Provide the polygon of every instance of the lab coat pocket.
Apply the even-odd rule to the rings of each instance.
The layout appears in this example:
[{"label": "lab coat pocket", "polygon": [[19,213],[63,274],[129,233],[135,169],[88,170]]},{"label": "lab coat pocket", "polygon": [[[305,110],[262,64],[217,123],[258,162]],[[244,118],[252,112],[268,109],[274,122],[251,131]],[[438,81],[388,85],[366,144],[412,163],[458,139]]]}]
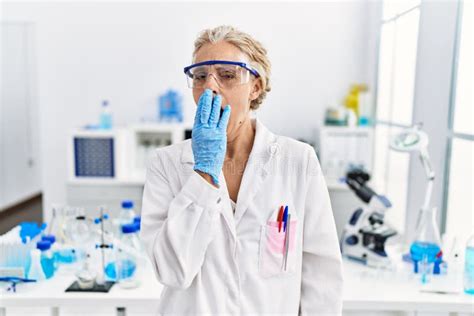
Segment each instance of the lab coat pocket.
[{"label": "lab coat pocket", "polygon": [[[285,236],[288,235],[283,231],[283,227],[279,232],[278,226],[278,222],[274,221],[268,221],[266,225],[261,226],[259,265],[260,274],[264,277],[291,275],[295,272],[296,258],[296,250],[297,220],[291,220],[288,234],[289,238],[287,243]],[[288,246],[288,251],[286,251],[286,246]]]}]

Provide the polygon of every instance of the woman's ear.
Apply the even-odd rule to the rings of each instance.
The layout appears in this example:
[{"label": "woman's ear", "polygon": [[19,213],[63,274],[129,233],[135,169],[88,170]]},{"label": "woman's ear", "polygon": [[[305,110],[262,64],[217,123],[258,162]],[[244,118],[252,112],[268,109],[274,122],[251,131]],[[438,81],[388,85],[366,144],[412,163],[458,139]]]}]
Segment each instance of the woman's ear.
[{"label": "woman's ear", "polygon": [[259,79],[253,81],[252,85],[252,89],[249,97],[250,101],[252,101],[258,98],[260,95],[262,91],[262,83],[261,78],[257,78]]}]

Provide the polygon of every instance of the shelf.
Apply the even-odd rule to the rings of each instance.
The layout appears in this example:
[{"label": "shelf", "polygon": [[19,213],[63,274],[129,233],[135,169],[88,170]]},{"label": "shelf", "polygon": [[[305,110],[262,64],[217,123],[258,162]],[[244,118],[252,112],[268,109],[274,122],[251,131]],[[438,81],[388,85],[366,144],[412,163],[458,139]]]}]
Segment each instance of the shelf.
[{"label": "shelf", "polygon": [[67,185],[88,186],[108,186],[106,185],[113,186],[125,185],[136,186],[143,186],[145,182],[145,178],[139,178],[117,179],[113,179],[91,178],[85,178],[83,179],[71,179],[67,181]]}]

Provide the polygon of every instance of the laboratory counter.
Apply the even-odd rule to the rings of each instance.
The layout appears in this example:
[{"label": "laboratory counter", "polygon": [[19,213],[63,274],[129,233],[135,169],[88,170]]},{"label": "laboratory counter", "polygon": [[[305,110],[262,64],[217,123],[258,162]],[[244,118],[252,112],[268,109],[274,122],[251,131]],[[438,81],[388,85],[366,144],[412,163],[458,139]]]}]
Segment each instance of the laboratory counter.
[{"label": "laboratory counter", "polygon": [[[151,267],[151,263],[147,262],[139,274],[140,286],[134,289],[123,289],[117,285],[113,286],[109,293],[64,292],[74,280],[74,276],[60,271],[51,279],[40,283],[18,284],[16,293],[2,292],[0,299],[0,316],[11,315],[27,315],[28,308],[35,307],[35,316],[43,308],[43,315],[79,315],[87,311],[88,315],[125,315],[124,310],[129,315],[154,315],[163,286],[156,279]],[[433,316],[474,315],[474,297],[464,293],[452,294],[426,293],[420,291],[419,279],[407,275],[394,277],[393,272],[373,269],[348,260],[344,259],[344,276],[345,280],[344,295],[344,315],[402,315]],[[444,276],[439,276],[439,281],[443,282]]]}]

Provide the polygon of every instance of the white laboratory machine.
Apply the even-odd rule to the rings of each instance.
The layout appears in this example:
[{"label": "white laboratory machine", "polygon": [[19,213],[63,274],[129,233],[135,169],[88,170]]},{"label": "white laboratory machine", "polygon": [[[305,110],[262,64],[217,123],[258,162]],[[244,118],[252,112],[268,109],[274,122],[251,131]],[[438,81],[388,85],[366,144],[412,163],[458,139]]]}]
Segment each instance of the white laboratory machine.
[{"label": "white laboratory machine", "polygon": [[95,215],[97,205],[105,205],[112,216],[118,214],[122,200],[132,200],[136,206],[137,211],[140,211],[144,182],[145,184],[146,164],[150,155],[156,148],[176,143],[190,137],[190,130],[182,124],[171,124],[145,123],[118,129],[106,130],[73,130],[70,135],[68,149],[68,170],[69,177],[67,183],[67,205],[83,207],[88,215]]}]

